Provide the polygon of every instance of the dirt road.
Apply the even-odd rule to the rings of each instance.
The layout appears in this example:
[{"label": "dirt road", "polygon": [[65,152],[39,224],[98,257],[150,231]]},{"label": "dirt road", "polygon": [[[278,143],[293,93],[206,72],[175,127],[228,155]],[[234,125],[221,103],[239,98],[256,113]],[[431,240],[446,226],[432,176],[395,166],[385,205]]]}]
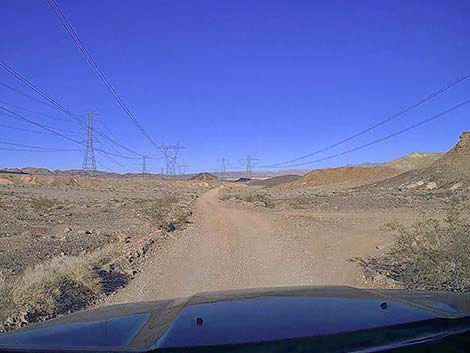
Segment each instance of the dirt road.
[{"label": "dirt road", "polygon": [[[333,257],[326,242],[330,243],[331,239],[319,237],[313,243],[311,239],[309,248],[314,245],[317,249],[307,249],[305,241],[280,230],[273,218],[268,215],[250,210],[228,207],[218,200],[220,187],[209,191],[200,197],[196,204],[193,219],[193,224],[156,252],[155,256],[147,261],[143,269],[126,288],[109,298],[107,304],[161,299],[187,296],[201,291],[274,286],[319,284],[337,284],[358,285],[359,269],[347,260],[352,254],[350,247],[351,241],[341,242],[337,239]],[[366,246],[375,248],[375,244],[368,242]]]}]

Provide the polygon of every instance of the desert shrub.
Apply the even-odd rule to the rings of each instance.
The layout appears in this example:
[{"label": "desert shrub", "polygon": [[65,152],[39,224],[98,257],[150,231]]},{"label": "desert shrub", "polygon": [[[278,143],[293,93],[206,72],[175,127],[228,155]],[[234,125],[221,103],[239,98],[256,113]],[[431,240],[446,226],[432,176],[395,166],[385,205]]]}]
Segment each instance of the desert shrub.
[{"label": "desert shrub", "polygon": [[172,196],[166,196],[160,199],[146,203],[143,207],[142,213],[147,220],[160,228],[168,230],[174,230],[177,224],[185,223],[190,214],[190,211],[184,208],[183,205],[179,205],[177,197],[170,195]]},{"label": "desert shrub", "polygon": [[378,274],[397,282],[408,289],[418,289],[460,291],[466,292],[470,291],[470,224],[462,216],[462,209],[454,203],[447,212],[447,216],[442,220],[426,217],[418,221],[409,228],[397,223],[388,224],[383,228],[394,233],[396,242],[388,253],[380,257],[364,259],[357,259],[364,269],[367,277],[373,277]]},{"label": "desert shrub", "polygon": [[297,209],[301,209],[308,208],[312,206],[313,201],[310,197],[302,195],[299,195],[289,200],[289,202],[290,206]]},{"label": "desert shrub", "polygon": [[264,207],[271,208],[275,208],[275,203],[273,199],[270,195],[262,193],[257,193],[251,192],[247,194],[227,193],[220,196],[219,199],[224,201],[232,199],[235,199],[247,202],[254,203],[261,203]]},{"label": "desert shrub", "polygon": [[100,278],[95,270],[94,264],[88,258],[84,257],[62,256],[37,265],[26,270],[15,282],[12,291],[13,302],[21,309],[34,318],[30,320],[35,321],[34,317],[50,317],[81,309],[85,307],[102,293],[103,289],[101,285]]},{"label": "desert shrub", "polygon": [[251,193],[247,195],[243,197],[243,199],[248,202],[258,202],[264,205],[264,207],[270,208],[274,208],[275,206],[274,199],[273,201],[272,197],[266,194],[260,193]]},{"label": "desert shrub", "polygon": [[219,196],[219,200],[225,201],[229,200],[233,198],[235,198],[234,194],[230,193],[223,193]]},{"label": "desert shrub", "polygon": [[40,196],[36,196],[38,197],[32,197],[28,200],[32,208],[36,211],[46,211],[52,209],[56,204],[57,206],[57,201]]}]

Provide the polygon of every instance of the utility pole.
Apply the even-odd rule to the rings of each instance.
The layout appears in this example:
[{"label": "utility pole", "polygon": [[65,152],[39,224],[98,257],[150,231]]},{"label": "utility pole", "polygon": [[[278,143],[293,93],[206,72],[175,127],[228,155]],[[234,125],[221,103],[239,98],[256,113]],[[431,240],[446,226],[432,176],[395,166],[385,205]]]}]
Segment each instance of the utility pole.
[{"label": "utility pole", "polygon": [[159,148],[162,152],[165,160],[166,166],[166,173],[164,174],[169,175],[176,176],[177,172],[176,167],[180,151],[185,148],[185,147],[178,145],[180,144],[172,145],[168,145],[162,144]]},{"label": "utility pole", "polygon": [[142,173],[144,176],[147,172],[147,156],[142,156]]},{"label": "utility pole", "polygon": [[249,178],[251,177],[253,167],[256,161],[259,161],[259,159],[257,159],[251,156],[252,155],[248,155],[243,159],[241,161],[244,166],[245,164],[246,170],[246,177]]},{"label": "utility pole", "polygon": [[94,174],[96,171],[96,163],[94,147],[93,142],[93,123],[94,113],[90,111],[87,115],[88,120],[87,129],[87,141],[82,168],[85,173],[89,173]]}]

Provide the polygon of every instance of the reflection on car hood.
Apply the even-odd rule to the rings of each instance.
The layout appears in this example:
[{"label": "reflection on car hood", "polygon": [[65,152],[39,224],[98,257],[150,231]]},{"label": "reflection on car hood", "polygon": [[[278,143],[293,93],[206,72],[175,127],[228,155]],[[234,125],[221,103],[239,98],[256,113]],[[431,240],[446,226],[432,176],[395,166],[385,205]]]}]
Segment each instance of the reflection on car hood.
[{"label": "reflection on car hood", "polygon": [[0,349],[36,347],[68,349],[145,350],[159,348],[186,347],[257,342],[329,335],[410,323],[425,320],[443,318],[453,319],[468,316],[470,312],[470,297],[465,294],[438,292],[395,290],[364,290],[341,286],[322,286],[318,287],[288,287],[201,293],[188,298],[131,304],[115,305],[77,313],[8,333],[0,335]]}]

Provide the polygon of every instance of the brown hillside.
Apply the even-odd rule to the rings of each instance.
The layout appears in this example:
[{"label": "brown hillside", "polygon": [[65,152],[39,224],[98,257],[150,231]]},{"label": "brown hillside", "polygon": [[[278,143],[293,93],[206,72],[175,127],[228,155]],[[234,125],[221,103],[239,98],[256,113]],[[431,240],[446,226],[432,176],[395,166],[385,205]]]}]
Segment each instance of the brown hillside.
[{"label": "brown hillside", "polygon": [[460,137],[459,143],[449,151],[426,168],[420,170],[407,172],[389,180],[377,184],[377,186],[386,187],[394,187],[408,189],[426,189],[430,190],[440,188],[448,188],[453,190],[461,188],[470,187],[470,132],[464,132]]},{"label": "brown hillside", "polygon": [[358,186],[393,177],[399,174],[400,171],[391,168],[379,166],[381,167],[344,167],[338,168],[313,170],[300,179],[291,183],[285,184],[286,187],[293,188],[306,188],[329,187],[349,187]]},{"label": "brown hillside", "polygon": [[302,176],[296,175],[281,175],[283,176],[278,176],[263,180],[254,180],[249,182],[250,185],[262,186],[267,187],[272,187],[281,185],[287,183],[293,182],[298,180],[302,178]]}]

